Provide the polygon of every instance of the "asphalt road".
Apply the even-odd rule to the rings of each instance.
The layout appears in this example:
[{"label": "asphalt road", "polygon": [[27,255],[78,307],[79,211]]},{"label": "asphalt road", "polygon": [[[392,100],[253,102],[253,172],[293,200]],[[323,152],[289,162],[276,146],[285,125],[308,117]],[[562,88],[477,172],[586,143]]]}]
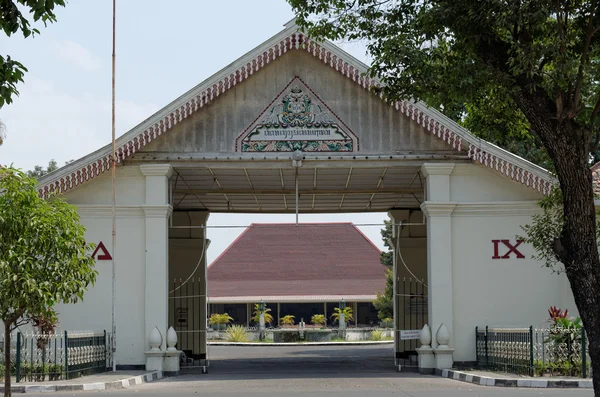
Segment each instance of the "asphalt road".
[{"label": "asphalt road", "polygon": [[278,396],[295,397],[299,396],[356,397],[361,396],[434,397],[441,396],[450,397],[479,396],[483,397],[502,396],[550,396],[573,397],[593,396],[592,390],[548,389],[528,389],[484,387],[432,376],[424,376],[407,372],[397,372],[393,364],[391,344],[386,346],[276,347],[210,347],[211,362],[208,374],[191,373],[146,384],[131,389],[88,392],[52,393],[56,397],[96,394],[109,394],[113,396],[211,396],[251,397]]}]

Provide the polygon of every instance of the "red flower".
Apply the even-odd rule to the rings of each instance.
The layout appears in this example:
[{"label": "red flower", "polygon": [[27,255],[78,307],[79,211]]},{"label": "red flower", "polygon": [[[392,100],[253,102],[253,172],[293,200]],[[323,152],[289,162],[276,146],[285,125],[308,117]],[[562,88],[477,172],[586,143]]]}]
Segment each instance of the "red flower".
[{"label": "red flower", "polygon": [[552,320],[555,324],[559,318],[567,318],[568,314],[568,310],[564,309],[566,310],[563,313],[562,309],[558,308],[555,306],[551,306],[548,310],[549,316],[550,314],[550,319],[548,320]]}]

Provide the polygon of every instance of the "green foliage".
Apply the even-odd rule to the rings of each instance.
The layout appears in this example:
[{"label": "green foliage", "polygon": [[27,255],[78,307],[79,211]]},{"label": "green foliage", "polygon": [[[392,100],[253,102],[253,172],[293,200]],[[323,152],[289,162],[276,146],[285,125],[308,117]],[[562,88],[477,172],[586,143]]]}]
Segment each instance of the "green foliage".
[{"label": "green foliage", "polygon": [[384,220],[385,227],[380,231],[384,245],[388,250],[381,253],[380,256],[380,262],[388,268],[392,268],[393,264],[393,248],[389,242],[391,238],[392,240],[393,234],[393,225],[391,220]]},{"label": "green foliage", "polygon": [[42,166],[36,165],[33,170],[31,170],[27,171],[27,175],[34,178],[38,179],[43,176],[58,169],[57,163],[54,159],[50,160],[46,169],[45,170]]},{"label": "green foliage", "polygon": [[[531,223],[522,227],[526,236],[517,236],[518,239],[532,245],[535,251],[533,258],[542,262],[553,271],[560,274],[564,271],[564,267],[557,254],[557,245],[560,245],[560,239],[565,219],[563,209],[563,195],[560,188],[556,186],[549,195],[540,200],[539,205],[542,211],[541,213],[533,215]],[[596,229],[597,244],[600,246],[600,223],[598,223]],[[597,221],[600,222],[600,217]]]},{"label": "green foliage", "polygon": [[390,269],[386,269],[385,273],[386,279],[386,284],[384,293],[377,291],[377,298],[373,302],[374,307],[378,312],[378,318],[382,320],[386,318],[390,318],[393,317],[393,271]]},{"label": "green foliage", "polygon": [[[94,244],[85,244],[85,229],[80,223],[76,209],[60,197],[55,196],[45,200],[38,195],[36,180],[17,169],[10,167],[0,167],[0,250],[0,318],[4,323],[6,332],[37,318],[40,326],[49,327],[51,323],[56,324],[56,314],[50,309],[57,303],[75,303],[83,297],[87,287],[95,282],[97,273],[94,269],[94,260],[91,255]],[[9,389],[11,377],[5,377],[5,388]],[[5,352],[5,362],[10,362],[10,352]],[[10,338],[9,331],[5,337]]]},{"label": "green foliage", "polygon": [[370,337],[369,339],[373,341],[380,341],[385,340],[385,336],[384,331],[380,330],[374,330],[370,332]]},{"label": "green foliage", "polygon": [[[270,313],[271,309],[265,306],[264,314],[264,318],[265,324],[272,324],[273,322],[273,317]],[[252,321],[256,323],[260,323],[260,313],[259,304],[255,304],[255,309],[253,313]]]},{"label": "green foliage", "polygon": [[280,319],[280,324],[283,325],[294,325],[294,322],[295,316],[291,315],[287,315],[281,318]]},{"label": "green foliage", "polygon": [[344,314],[344,318],[346,322],[353,321],[353,311],[351,307],[350,306],[346,306],[343,310],[338,307],[334,308],[334,312],[331,316],[332,319],[339,322],[339,319],[342,312]]},{"label": "green foliage", "polygon": [[230,342],[248,342],[248,336],[247,331],[245,327],[241,325],[234,325],[227,328],[226,332],[225,339]]},{"label": "green foliage", "polygon": [[85,229],[80,223],[76,209],[61,198],[55,197],[45,200],[38,195],[36,181],[19,170],[12,168],[0,168],[0,210],[0,319],[11,324],[22,318],[28,319],[41,313],[48,313],[48,309],[60,302],[67,303],[74,303],[82,299],[88,285],[95,282],[97,273],[94,269],[94,261],[91,256],[92,244],[86,244],[84,237]]},{"label": "green foliage", "polygon": [[209,324],[213,325],[214,324],[227,324],[232,321],[233,321],[233,318],[231,317],[226,313],[221,314],[217,313],[212,313],[209,319]]},{"label": "green foliage", "polygon": [[[65,6],[65,0],[3,0],[0,4],[0,29],[9,37],[13,34],[20,31],[25,38],[39,34],[39,29],[31,27],[31,22],[41,22],[45,25],[50,22],[56,22],[55,6]],[[19,62],[14,60],[9,56],[0,55],[0,109],[6,104],[11,104],[14,95],[18,95],[17,84],[23,81],[24,74],[28,70]],[[23,12],[29,12],[31,20],[27,19]]]},{"label": "green foliage", "polygon": [[385,227],[380,231],[384,245],[388,250],[380,254],[380,262],[388,268],[385,270],[386,286],[383,295],[379,290],[377,293],[377,297],[373,302],[374,307],[378,312],[378,318],[381,319],[393,316],[393,271],[391,270],[393,266],[393,248],[390,244],[390,241],[393,237],[393,224],[391,220],[384,220]]},{"label": "green foliage", "polygon": [[487,95],[483,95],[465,104],[465,115],[463,120],[456,120],[475,135],[501,147],[546,169],[553,169],[553,165],[543,145],[538,137],[532,133],[530,125],[524,114],[517,108],[513,100],[503,91],[492,90]]},{"label": "green foliage", "polygon": [[316,314],[311,317],[311,323],[315,325],[325,325],[326,321],[325,315],[323,314]]}]

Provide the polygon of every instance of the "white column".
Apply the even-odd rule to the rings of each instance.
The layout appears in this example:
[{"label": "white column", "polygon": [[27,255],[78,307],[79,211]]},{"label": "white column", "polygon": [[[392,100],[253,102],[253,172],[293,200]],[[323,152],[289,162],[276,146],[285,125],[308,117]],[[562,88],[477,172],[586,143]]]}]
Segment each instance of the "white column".
[{"label": "white column", "polygon": [[[150,164],[140,166],[140,170],[146,176],[146,193],[144,209],[145,215],[145,245],[146,249],[145,286],[145,328],[146,338],[156,326],[163,335],[167,335],[168,323],[168,220],[172,209],[168,201],[168,179],[173,171],[170,164]],[[161,349],[166,349],[164,337]]]},{"label": "white column", "polygon": [[[428,319],[432,334],[435,336],[441,324],[445,324],[450,333],[450,345],[453,345],[453,289],[452,266],[452,229],[451,214],[456,205],[451,199],[450,182],[450,175],[455,165],[444,163],[438,164],[424,164],[421,170],[426,179],[426,201],[422,203],[421,208],[427,218],[427,263],[428,285]],[[436,338],[432,338],[432,344],[435,348],[437,344]]]}]

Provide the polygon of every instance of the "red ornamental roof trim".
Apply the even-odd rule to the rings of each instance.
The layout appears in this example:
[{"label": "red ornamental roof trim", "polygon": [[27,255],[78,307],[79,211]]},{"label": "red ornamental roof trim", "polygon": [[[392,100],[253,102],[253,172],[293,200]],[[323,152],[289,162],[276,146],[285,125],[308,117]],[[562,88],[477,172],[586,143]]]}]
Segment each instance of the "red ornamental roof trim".
[{"label": "red ornamental roof trim", "polygon": [[[367,76],[361,70],[330,50],[299,32],[293,32],[226,76],[218,80],[210,87],[206,88],[136,136],[117,148],[117,164],[121,164],[126,158],[135,153],[160,136],[172,130],[174,126],[192,115],[236,85],[242,82],[279,57],[291,50],[305,50],[365,89],[380,86],[378,81]],[[535,174],[505,159],[499,157],[469,142],[468,156],[475,161],[526,185],[544,194],[548,194],[552,186],[552,181]],[[63,193],[96,177],[111,168],[112,158],[110,153],[89,163],[82,168],[45,185],[39,189],[39,193],[45,198],[54,193]],[[460,134],[426,114],[417,104],[407,101],[402,101],[389,104],[403,113],[433,134],[446,142],[458,151],[462,150],[463,140]]]}]

